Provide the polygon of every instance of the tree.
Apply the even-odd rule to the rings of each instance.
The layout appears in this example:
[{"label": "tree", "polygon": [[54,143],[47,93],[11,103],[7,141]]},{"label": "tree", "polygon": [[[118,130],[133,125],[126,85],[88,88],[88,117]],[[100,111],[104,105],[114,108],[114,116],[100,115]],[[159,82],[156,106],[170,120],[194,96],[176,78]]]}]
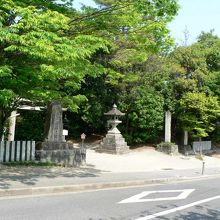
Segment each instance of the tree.
[{"label": "tree", "polygon": [[76,111],[80,102],[87,99],[76,92],[80,87],[81,83],[86,75],[98,75],[103,68],[99,65],[90,62],[90,57],[99,49],[106,51],[108,50],[106,41],[97,37],[89,35],[71,36],[67,36],[66,33],[70,28],[70,18],[58,11],[59,6],[50,1],[37,1],[38,5],[33,1],[19,1],[5,0],[0,2],[0,97],[0,136],[1,136],[5,122],[11,111],[16,108],[25,100],[29,100],[32,102],[45,103],[52,100],[59,100],[66,106],[72,110]]},{"label": "tree", "polygon": [[208,137],[208,133],[212,132],[215,128],[215,124],[216,120],[220,117],[220,105],[218,100],[217,97],[209,96],[203,93],[193,93],[187,92],[189,93],[184,94],[180,101],[180,107],[184,113],[178,118],[181,120],[184,130],[189,131],[194,138]]},{"label": "tree", "polygon": [[[106,111],[116,102],[120,109],[126,113],[126,129],[122,131],[129,137],[130,143],[134,141],[139,143],[154,139],[162,127],[163,115],[162,109],[164,101],[160,93],[164,88],[165,81],[168,80],[168,74],[164,67],[163,59],[160,59],[159,54],[166,53],[174,41],[169,36],[169,31],[167,28],[167,24],[177,12],[178,8],[176,1],[134,1],[130,0],[116,1],[95,1],[101,5],[101,10],[85,7],[82,15],[71,22],[72,26],[72,34],[88,33],[93,32],[96,36],[101,37],[109,42],[109,52],[108,54],[100,50],[92,57],[93,61],[99,63],[105,67],[105,72],[101,77],[95,78],[88,77],[82,85],[82,92],[89,98],[87,102],[82,104],[81,108],[83,121],[87,123],[90,128],[92,124],[100,130],[98,121],[104,121],[103,114]],[[150,121],[147,120],[149,114],[155,107],[155,103],[160,100],[158,115],[157,117],[158,121],[154,120]],[[138,103],[143,103],[146,109],[146,103],[150,103],[149,97],[154,98],[153,103],[145,112]],[[135,112],[142,117],[142,122],[140,125],[134,116]],[[94,109],[99,115],[98,119],[94,113]],[[141,133],[139,137],[133,137],[139,132]],[[100,123],[102,129],[104,131],[104,125]],[[154,122],[154,130],[150,128]],[[146,94],[145,90],[149,92],[149,96]],[[143,95],[135,95],[141,93],[142,91]],[[131,130],[137,130],[132,133]],[[90,85],[94,85],[93,89]],[[95,105],[93,103],[100,103]]]},{"label": "tree", "polygon": [[[183,130],[190,131],[194,137],[204,137],[216,130],[218,120],[219,120],[217,112],[218,112],[219,92],[219,75],[219,64],[220,58],[219,54],[220,42],[218,37],[214,35],[212,31],[207,33],[203,32],[199,35],[197,42],[189,46],[176,47],[170,55],[172,66],[171,71],[173,78],[174,88],[173,92],[177,101],[175,118],[178,124]],[[207,108],[211,108],[209,113]]]},{"label": "tree", "polygon": [[[63,1],[67,4],[62,5],[52,0],[28,0],[20,1],[5,0],[0,5],[1,14],[0,27],[0,75],[1,79],[0,86],[1,128],[12,110],[26,100],[36,103],[43,104],[54,99],[59,100],[73,112],[80,108],[81,119],[90,127],[94,126],[100,130],[104,127],[100,120],[97,124],[97,115],[101,115],[123,96],[124,92],[133,89],[138,85],[143,88],[142,79],[150,66],[145,64],[155,55],[168,50],[173,41],[169,36],[167,24],[177,14],[178,6],[175,0],[168,0],[164,1],[156,0],[150,1],[141,0],[103,1],[100,9],[88,7],[84,7],[82,11],[76,11],[70,7],[69,1]],[[158,91],[158,88],[148,86],[149,91]],[[98,102],[102,104],[93,104]]]},{"label": "tree", "polygon": [[[189,131],[195,137],[204,137],[217,132],[219,116],[217,116],[212,121],[210,125],[206,124],[204,117],[209,121],[211,117],[213,117],[215,111],[218,111],[220,78],[219,77],[219,67],[220,55],[219,57],[220,42],[218,37],[214,35],[212,29],[209,33],[202,32],[198,37],[198,41],[192,45],[176,47],[169,55],[169,60],[171,63],[171,73],[173,89],[173,94],[176,101],[174,120],[176,129],[174,130],[180,130],[178,129]],[[208,110],[204,110],[206,113],[202,112],[205,105],[207,109],[210,107],[213,111],[209,113]],[[197,112],[194,105],[194,104],[197,103]],[[212,115],[208,119],[208,114]],[[215,103],[212,107],[211,103]],[[205,101],[210,102],[210,103],[205,103]]]},{"label": "tree", "polygon": [[203,32],[199,35],[198,40],[200,47],[205,53],[205,58],[207,66],[208,71],[209,69],[209,74],[207,79],[205,82],[206,89],[208,89],[210,93],[219,97],[220,98],[220,49],[220,38],[214,34],[212,29],[211,31],[207,33]]},{"label": "tree", "polygon": [[71,20],[72,29],[69,33],[70,35],[85,34],[93,33],[93,35],[103,38],[109,42],[109,49],[110,53],[106,54],[101,51],[93,58],[95,63],[96,62],[100,63],[106,67],[106,82],[112,84],[116,84],[121,81],[130,77],[132,72],[135,76],[135,69],[148,59],[153,54],[163,52],[171,46],[173,42],[169,35],[169,31],[167,28],[167,23],[177,14],[178,6],[175,0],[168,0],[164,1],[156,0],[151,1],[141,0],[123,0],[119,2],[114,0],[109,1],[103,0],[105,1],[96,1],[97,3],[101,3],[101,10],[89,7],[85,7],[81,15]]},{"label": "tree", "polygon": [[120,104],[121,109],[127,113],[123,119],[126,125],[122,126],[126,128],[121,130],[124,131],[126,139],[129,144],[140,143],[145,143],[146,141],[150,141],[157,142],[159,134],[163,128],[164,114],[164,99],[162,95],[153,88],[141,86],[134,88],[130,91],[132,95],[127,96],[129,99],[129,101],[124,99]]}]

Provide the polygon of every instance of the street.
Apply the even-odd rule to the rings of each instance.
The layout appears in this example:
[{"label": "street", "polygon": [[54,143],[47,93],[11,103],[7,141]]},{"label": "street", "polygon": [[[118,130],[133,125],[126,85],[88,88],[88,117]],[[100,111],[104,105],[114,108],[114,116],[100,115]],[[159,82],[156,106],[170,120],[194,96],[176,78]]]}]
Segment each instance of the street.
[{"label": "street", "polygon": [[138,187],[114,189],[75,193],[59,194],[61,195],[32,197],[0,198],[0,219],[3,220],[40,220],[64,219],[71,220],[136,220],[159,219],[171,219],[175,220],[182,219],[193,220],[210,219],[220,219],[220,190],[219,186],[220,178],[212,179],[192,181],[158,185],[150,185],[143,187]]}]

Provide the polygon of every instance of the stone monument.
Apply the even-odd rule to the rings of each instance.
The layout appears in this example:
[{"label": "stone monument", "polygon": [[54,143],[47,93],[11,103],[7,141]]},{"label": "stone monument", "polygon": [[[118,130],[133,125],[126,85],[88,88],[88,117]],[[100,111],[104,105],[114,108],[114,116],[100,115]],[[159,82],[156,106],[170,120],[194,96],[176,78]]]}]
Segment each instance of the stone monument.
[{"label": "stone monument", "polygon": [[47,117],[45,127],[45,138],[44,142],[42,142],[40,150],[36,151],[36,156],[40,161],[45,162],[52,162],[64,165],[71,166],[77,166],[85,164],[85,157],[82,153],[79,147],[75,146],[71,143],[66,143],[63,137],[63,127],[62,112],[62,108],[60,103],[56,101],[50,103],[47,110]]},{"label": "stone monument", "polygon": [[111,117],[109,121],[108,119],[108,123],[112,126],[111,127],[106,136],[101,144],[101,148],[98,151],[109,153],[117,154],[121,154],[126,153],[129,151],[129,147],[125,141],[125,140],[118,129],[117,126],[117,125],[122,122],[118,119],[120,115],[121,116],[126,115],[118,110],[116,105],[114,103],[113,108],[113,109],[106,113],[105,114],[106,116],[110,116]]},{"label": "stone monument", "polygon": [[46,119],[45,130],[45,141],[52,142],[63,142],[63,126],[62,113],[62,109],[61,104],[57,101],[53,101],[55,102],[51,102],[49,106],[48,106]]}]

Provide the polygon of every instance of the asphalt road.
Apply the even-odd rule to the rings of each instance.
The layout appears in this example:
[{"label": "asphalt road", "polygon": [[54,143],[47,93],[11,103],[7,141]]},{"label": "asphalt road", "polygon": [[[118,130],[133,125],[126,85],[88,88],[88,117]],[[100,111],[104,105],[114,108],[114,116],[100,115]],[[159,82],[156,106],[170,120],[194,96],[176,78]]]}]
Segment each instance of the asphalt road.
[{"label": "asphalt road", "polygon": [[12,198],[0,198],[0,220],[68,220],[146,220],[150,219],[177,220],[220,220],[220,178],[214,179],[191,181],[160,185],[151,185],[143,187],[125,188],[76,193],[48,196]]}]

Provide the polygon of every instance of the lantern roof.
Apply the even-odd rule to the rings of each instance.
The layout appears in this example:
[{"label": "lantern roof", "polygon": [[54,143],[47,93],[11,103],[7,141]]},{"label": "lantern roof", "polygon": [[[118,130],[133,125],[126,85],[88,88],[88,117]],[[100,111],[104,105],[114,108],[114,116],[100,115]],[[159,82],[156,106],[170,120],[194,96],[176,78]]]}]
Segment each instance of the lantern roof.
[{"label": "lantern roof", "polygon": [[116,103],[115,105],[114,103],[112,110],[108,111],[110,112],[104,113],[104,115],[109,115],[112,116],[110,115],[115,116],[122,116],[126,114],[124,113],[123,113],[117,109]]}]

